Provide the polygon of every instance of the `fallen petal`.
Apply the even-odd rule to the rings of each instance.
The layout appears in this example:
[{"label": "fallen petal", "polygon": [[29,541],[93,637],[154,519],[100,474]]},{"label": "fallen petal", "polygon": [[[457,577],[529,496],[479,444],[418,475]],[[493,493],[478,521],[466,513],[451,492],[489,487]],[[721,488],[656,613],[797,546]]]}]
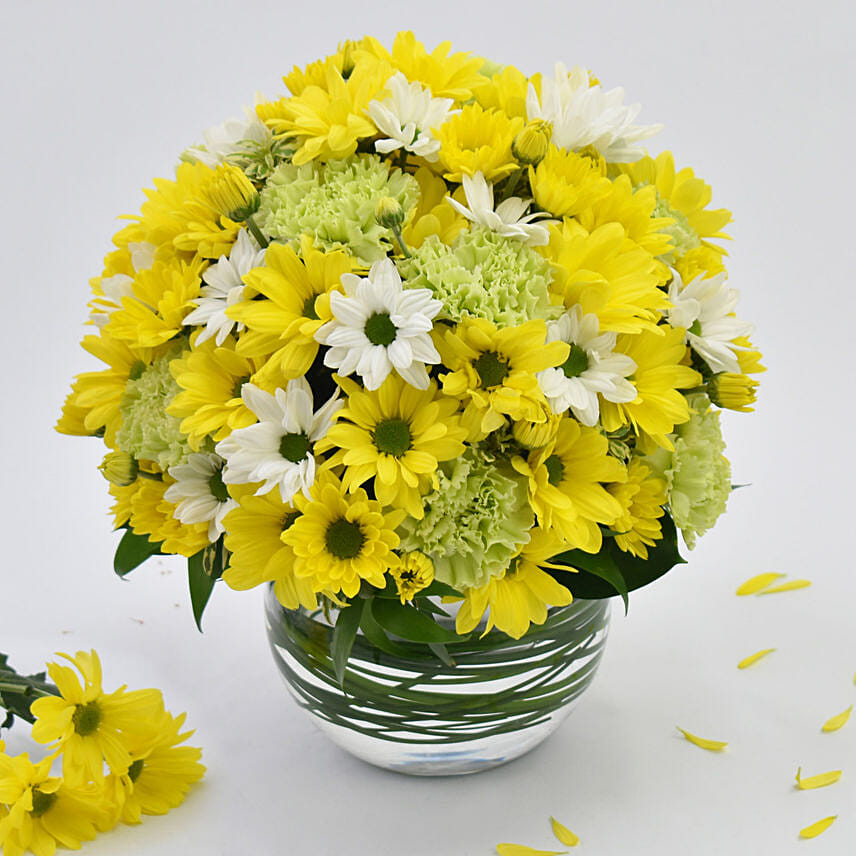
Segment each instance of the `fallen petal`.
[{"label": "fallen petal", "polygon": [[677,726],[678,729],[688,741],[708,751],[718,752],[724,750],[728,744],[727,742],[717,741],[702,738],[691,733]]},{"label": "fallen petal", "polygon": [[852,705],[841,713],[831,718],[824,723],[822,727],[822,732],[833,732],[839,730],[846,724],[849,719],[854,706]]},{"label": "fallen petal", "polygon": [[784,576],[784,574],[778,573],[763,573],[749,579],[739,586],[735,593],[739,596],[744,596],[758,593],[763,589],[770,585],[778,579]]},{"label": "fallen petal", "polygon": [[579,837],[569,829],[563,825],[552,816],[551,821],[553,832],[557,839],[562,843],[570,847],[576,846],[579,842]]},{"label": "fallen petal", "polygon": [[496,846],[496,850],[499,856],[559,856],[568,852],[566,851],[547,851],[534,849],[523,845],[508,843],[501,843]]},{"label": "fallen petal", "polygon": [[770,648],[761,650],[745,658],[738,663],[738,669],[745,669],[751,666],[767,655],[775,651],[775,648]]},{"label": "fallen petal", "polygon": [[804,778],[801,775],[801,766],[796,773],[796,782],[799,789],[804,790],[814,789],[827,786],[838,782],[842,775],[842,771],[833,771]]},{"label": "fallen petal", "polygon": [[769,588],[758,593],[761,595],[769,595],[767,594],[786,592],[806,588],[811,586],[811,580],[799,579],[797,580],[789,581],[773,588]]},{"label": "fallen petal", "polygon": [[837,818],[837,814],[823,819],[802,829],[799,834],[801,838],[808,839],[815,838],[828,829],[834,822]]}]

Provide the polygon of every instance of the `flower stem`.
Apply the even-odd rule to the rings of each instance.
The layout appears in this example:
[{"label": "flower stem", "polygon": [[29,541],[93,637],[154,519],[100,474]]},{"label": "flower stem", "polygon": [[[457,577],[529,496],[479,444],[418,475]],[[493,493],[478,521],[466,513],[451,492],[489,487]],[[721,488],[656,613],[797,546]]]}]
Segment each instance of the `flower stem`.
[{"label": "flower stem", "polygon": [[511,197],[516,189],[523,171],[523,168],[518,168],[510,177],[506,183],[503,192],[503,201]]},{"label": "flower stem", "polygon": [[400,226],[392,227],[393,233],[405,258],[411,258],[412,254],[404,240],[402,234]]},{"label": "flower stem", "polygon": [[265,237],[256,223],[253,215],[250,215],[245,222],[249,230],[259,245],[262,250],[269,246],[269,240]]}]

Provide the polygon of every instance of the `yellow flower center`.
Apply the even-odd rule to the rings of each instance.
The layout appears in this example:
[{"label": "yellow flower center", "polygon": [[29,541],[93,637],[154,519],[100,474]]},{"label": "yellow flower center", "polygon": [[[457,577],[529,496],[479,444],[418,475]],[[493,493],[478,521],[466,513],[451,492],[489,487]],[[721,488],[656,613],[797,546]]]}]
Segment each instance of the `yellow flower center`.
[{"label": "yellow flower center", "polygon": [[408,424],[400,419],[391,419],[378,423],[375,427],[372,437],[374,444],[379,451],[398,457],[402,456],[411,446],[411,433]]},{"label": "yellow flower center", "polygon": [[360,526],[341,517],[329,525],[325,534],[325,542],[327,551],[335,557],[342,560],[355,558],[360,552],[365,541],[365,537]]},{"label": "yellow flower center", "polygon": [[283,458],[293,463],[298,463],[305,459],[311,448],[310,442],[308,438],[305,434],[290,433],[283,435],[280,444],[280,453]]},{"label": "yellow flower center", "polygon": [[578,377],[589,368],[589,361],[587,353],[584,349],[575,344],[571,344],[571,349],[567,360],[562,364],[561,368],[567,378],[573,378]]},{"label": "yellow flower center", "polygon": [[559,456],[552,454],[544,463],[548,473],[548,482],[554,486],[558,485],[562,480],[564,473],[564,466]]},{"label": "yellow flower center", "polygon": [[43,793],[35,787],[32,791],[32,809],[29,814],[33,817],[40,817],[46,813],[53,805],[56,801],[57,797],[56,793]]},{"label": "yellow flower center", "polygon": [[365,335],[373,345],[389,346],[393,341],[395,341],[397,330],[388,313],[376,313],[369,317],[366,322],[364,329]]},{"label": "yellow flower center", "polygon": [[487,388],[500,385],[509,372],[509,364],[496,352],[490,351],[481,354],[474,362],[474,366],[479,376],[481,389]]},{"label": "yellow flower center", "polygon": [[72,718],[72,722],[76,733],[84,737],[93,734],[97,729],[101,721],[101,712],[100,707],[96,701],[92,701],[86,704],[77,704]]},{"label": "yellow flower center", "polygon": [[144,759],[138,759],[133,761],[129,767],[127,774],[131,782],[136,782],[142,772],[144,765]]}]

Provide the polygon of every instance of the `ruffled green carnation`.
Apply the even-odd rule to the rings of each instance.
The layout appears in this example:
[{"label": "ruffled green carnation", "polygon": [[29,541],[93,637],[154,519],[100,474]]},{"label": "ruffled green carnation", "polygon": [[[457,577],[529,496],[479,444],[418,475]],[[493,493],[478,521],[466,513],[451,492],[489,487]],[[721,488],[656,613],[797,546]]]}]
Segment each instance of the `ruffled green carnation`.
[{"label": "ruffled green carnation", "polygon": [[185,462],[191,452],[186,437],[179,429],[181,420],[165,412],[166,408],[181,390],[170,372],[170,362],[180,353],[175,350],[156,359],[136,377],[132,376],[127,382],[120,410],[123,422],[117,436],[120,449],[136,458],[154,461],[164,470],[171,466]]},{"label": "ruffled green carnation", "polygon": [[460,235],[450,249],[435,236],[429,236],[411,257],[398,266],[408,288],[429,288],[444,305],[442,316],[459,323],[465,315],[486,318],[499,327],[517,326],[531,319],[555,318],[559,311],[550,302],[548,287],[551,277],[550,262],[520,241],[504,237],[483,227],[475,226]]},{"label": "ruffled green carnation", "polygon": [[333,160],[323,164],[312,162],[297,166],[291,163],[281,164],[274,172],[261,194],[261,206],[258,219],[266,233],[284,241],[297,241],[303,233],[311,235],[319,246],[329,251],[345,249],[366,265],[385,257],[392,247],[393,237],[391,230],[378,224],[376,218],[377,203],[386,196],[396,200],[407,214],[414,205],[419,195],[418,183],[413,177],[396,168],[391,170],[386,162],[373,155],[359,155],[343,160]]},{"label": "ruffled green carnation", "polygon": [[535,520],[527,498],[526,482],[511,471],[502,470],[494,463],[490,463],[477,449],[470,449],[461,457],[438,470],[438,488],[425,498],[425,516],[421,521],[408,517],[399,529],[403,550],[418,550],[430,557],[434,565],[435,578],[459,590],[482,585],[505,570],[520,545],[529,541],[529,532]]},{"label": "ruffled green carnation", "polygon": [[697,536],[701,536],[714,526],[719,517],[726,509],[727,501],[732,491],[730,463],[724,455],[725,445],[721,433],[719,412],[711,410],[706,396],[692,396],[691,405],[698,411],[689,421],[678,427],[674,441],[675,451],[671,454],[662,449],[650,460],[667,481],[670,512],[675,523],[681,530],[688,547],[692,549],[695,545]]},{"label": "ruffled green carnation", "polygon": [[664,199],[659,199],[651,216],[658,218],[667,217],[673,219],[674,223],[660,230],[672,237],[673,249],[669,252],[658,257],[667,264],[674,264],[676,260],[681,258],[689,251],[701,245],[701,241],[698,235],[691,225],[687,217],[680,210],[673,208]]}]

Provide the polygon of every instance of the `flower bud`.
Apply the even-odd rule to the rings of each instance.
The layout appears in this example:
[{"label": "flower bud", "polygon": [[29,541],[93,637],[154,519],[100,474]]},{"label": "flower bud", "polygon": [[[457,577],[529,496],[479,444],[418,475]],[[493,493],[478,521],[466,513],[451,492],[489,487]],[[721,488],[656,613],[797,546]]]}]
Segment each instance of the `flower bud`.
[{"label": "flower bud", "polygon": [[125,452],[118,451],[108,453],[98,468],[106,480],[117,486],[128,486],[136,480],[139,470],[138,463],[133,456]]},{"label": "flower bud", "polygon": [[512,143],[512,154],[522,164],[535,166],[544,158],[547,153],[552,132],[552,125],[545,120],[537,119],[528,122],[524,128],[517,134]]},{"label": "flower bud", "polygon": [[554,439],[560,420],[559,415],[548,413],[544,422],[534,422],[526,420],[519,420],[514,423],[512,429],[512,434],[515,440],[523,447],[527,449],[538,449],[545,446]]},{"label": "flower bud", "polygon": [[207,200],[211,206],[231,220],[238,222],[243,222],[257,212],[260,206],[260,198],[259,193],[241,169],[229,164],[220,164],[215,171],[215,175],[207,188]]},{"label": "flower bud", "polygon": [[707,389],[710,400],[719,407],[740,412],[751,412],[755,409],[751,406],[756,400],[756,390],[759,385],[756,381],[744,374],[722,372],[714,375],[708,383]]},{"label": "flower bud", "polygon": [[428,587],[434,580],[434,567],[430,558],[419,551],[412,551],[402,554],[400,565],[389,570],[395,581],[398,593],[402,604],[414,597],[414,595]]},{"label": "flower bud", "polygon": [[350,76],[354,69],[356,63],[354,57],[355,50],[359,47],[358,43],[352,40],[347,40],[339,45],[338,50],[342,57],[342,76],[345,80]]},{"label": "flower bud", "polygon": [[375,216],[377,223],[386,228],[394,230],[399,229],[403,223],[405,218],[405,213],[401,204],[395,199],[389,196],[383,196],[377,204]]}]

